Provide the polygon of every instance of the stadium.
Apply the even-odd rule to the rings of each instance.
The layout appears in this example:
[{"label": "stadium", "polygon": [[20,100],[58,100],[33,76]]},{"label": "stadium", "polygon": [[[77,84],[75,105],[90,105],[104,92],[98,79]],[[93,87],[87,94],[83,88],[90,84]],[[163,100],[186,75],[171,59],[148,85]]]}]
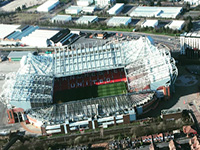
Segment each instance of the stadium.
[{"label": "stadium", "polygon": [[175,65],[175,61],[171,56],[169,51],[165,48],[159,48],[155,46],[151,37],[141,37],[137,40],[131,39],[123,41],[116,41],[76,44],[64,47],[55,47],[53,55],[41,55],[37,56],[30,54],[22,58],[18,72],[7,74],[3,87],[3,91],[0,95],[1,101],[8,106],[9,123],[15,123],[17,118],[21,118],[21,120],[27,120],[32,124],[41,128],[43,134],[64,133],[68,133],[81,128],[92,129],[125,123],[129,123],[136,120],[136,116],[147,112],[156,107],[159,98],[170,96],[170,92],[174,90],[174,83],[178,74],[178,71]]}]

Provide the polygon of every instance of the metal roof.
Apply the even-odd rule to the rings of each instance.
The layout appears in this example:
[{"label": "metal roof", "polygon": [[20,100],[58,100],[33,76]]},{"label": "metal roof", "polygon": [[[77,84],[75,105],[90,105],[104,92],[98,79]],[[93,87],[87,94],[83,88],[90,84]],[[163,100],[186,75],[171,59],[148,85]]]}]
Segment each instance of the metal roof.
[{"label": "metal roof", "polygon": [[21,26],[19,25],[12,25],[4,24],[0,24],[0,39],[2,39],[13,32],[19,27]]},{"label": "metal roof", "polygon": [[131,15],[129,16],[142,17],[154,17],[159,18],[157,17],[164,18],[176,18],[179,13],[181,13],[182,9],[182,7],[157,7],[143,6],[139,6],[129,14]]},{"label": "metal roof", "polygon": [[116,14],[118,10],[122,8],[124,5],[124,3],[116,3],[112,8],[108,10],[108,13],[111,14]]},{"label": "metal roof", "polygon": [[90,23],[96,20],[97,19],[99,18],[96,16],[83,16],[79,18],[76,22],[77,23],[81,23],[79,24],[85,23],[83,24],[87,23],[85,24]]},{"label": "metal roof", "polygon": [[107,23],[107,25],[109,25],[112,26],[110,25],[116,26],[120,26],[122,23],[124,25],[130,22],[131,21],[131,17],[112,17],[112,19],[111,17]]},{"label": "metal roof", "polygon": [[23,58],[21,57],[26,56],[30,53],[35,53],[31,51],[11,51],[7,57],[12,59],[13,58]]}]

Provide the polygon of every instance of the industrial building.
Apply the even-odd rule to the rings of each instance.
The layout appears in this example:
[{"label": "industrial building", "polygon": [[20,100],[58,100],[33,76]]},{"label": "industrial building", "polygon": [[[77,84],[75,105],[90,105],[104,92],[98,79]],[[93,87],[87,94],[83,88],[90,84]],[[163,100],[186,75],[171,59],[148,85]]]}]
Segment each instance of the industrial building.
[{"label": "industrial building", "polygon": [[116,3],[113,7],[108,10],[108,14],[111,15],[116,15],[120,13],[123,9],[124,7],[124,3]]},{"label": "industrial building", "polygon": [[186,49],[193,51],[195,51],[196,54],[197,52],[197,56],[200,49],[200,32],[198,31],[195,32],[193,32],[185,33],[180,35],[180,40],[181,54],[185,55],[186,53]]},{"label": "industrial building", "polygon": [[182,7],[158,7],[142,6],[138,6],[137,8],[133,10],[130,14],[131,17],[147,17],[164,18],[176,18],[182,11]]},{"label": "industrial building", "polygon": [[23,56],[27,56],[29,53],[34,54],[36,53],[33,51],[11,51],[7,57],[8,57],[9,61],[20,61],[21,60]]},{"label": "industrial building", "polygon": [[183,20],[174,20],[169,23],[170,24],[165,25],[165,28],[169,27],[170,29],[177,30],[182,30],[185,24],[185,21]]},{"label": "industrial building", "polygon": [[4,40],[5,40],[9,41],[7,40],[16,41],[21,41],[22,38],[27,36],[39,28],[38,26],[34,26],[24,25],[26,26],[21,26],[16,29],[14,29],[16,30],[5,37],[4,36]]},{"label": "industrial building", "polygon": [[189,3],[191,5],[199,5],[200,4],[200,0],[184,0],[185,3]]},{"label": "industrial building", "polygon": [[113,17],[110,19],[109,20],[107,23],[108,26],[119,26],[123,25],[126,26],[130,23],[131,23],[132,20],[131,17]]},{"label": "industrial building", "polygon": [[65,13],[68,14],[72,14],[76,15],[80,13],[82,11],[82,7],[76,6],[72,6],[68,7],[66,10],[65,8]]},{"label": "industrial building", "polygon": [[89,14],[87,13],[92,14],[93,14],[96,8],[95,6],[91,6],[89,7],[82,7],[82,13]]},{"label": "industrial building", "polygon": [[94,10],[95,12],[96,7],[94,6],[83,7],[79,6],[70,6],[69,8],[65,9],[65,13],[68,14],[72,14],[76,15],[80,13],[86,13],[93,14]]},{"label": "industrial building", "polygon": [[94,0],[95,2],[95,4],[96,6],[101,8],[106,7],[106,6],[115,4],[116,0]]},{"label": "industrial building", "polygon": [[25,45],[31,46],[34,47],[48,47],[50,44],[46,41],[49,41],[46,39],[49,39],[60,31],[56,30],[46,30],[38,29],[36,30],[27,36],[22,38],[21,41],[22,44]]},{"label": "industrial building", "polygon": [[78,6],[88,6],[92,4],[93,2],[93,0],[78,0],[76,1]]},{"label": "industrial building", "polygon": [[79,18],[76,22],[78,24],[87,24],[87,25],[91,23],[97,22],[98,21],[98,17],[96,16],[83,16]]},{"label": "industrial building", "polygon": [[20,25],[12,25],[4,24],[0,24],[0,34],[1,32],[0,36],[0,40],[2,40],[8,35],[15,31],[16,29],[20,27]]},{"label": "industrial building", "polygon": [[[11,73],[6,75],[5,83],[3,86],[3,91],[0,95],[1,102],[11,107],[22,108],[25,112],[29,122],[42,129],[42,133],[45,135],[57,133],[62,133],[66,134],[81,128],[90,129],[94,129],[100,127],[106,127],[119,124],[125,124],[136,120],[136,115],[140,115],[147,112],[156,106],[157,102],[157,97],[163,97],[166,93],[170,94],[178,74],[178,71],[175,65],[175,61],[171,56],[169,51],[164,48],[159,48],[154,45],[153,40],[149,37],[141,37],[137,40],[111,41],[108,43],[102,41],[99,43],[97,42],[85,44],[71,45],[64,48],[60,47],[55,48],[54,54],[43,56],[35,56],[31,54],[23,57],[21,61],[21,66],[16,73]],[[59,104],[53,104],[54,98],[54,94],[60,90],[66,89],[65,91],[83,89],[87,87],[97,87],[111,85],[116,90],[115,85],[118,83],[125,85],[127,92],[123,91],[120,95],[102,96],[95,98],[91,97],[86,99],[79,99],[75,101],[70,101]],[[8,113],[9,119],[12,119],[13,114]],[[82,94],[80,93],[75,94],[74,96]]]},{"label": "industrial building", "polygon": [[48,12],[53,9],[59,4],[59,0],[49,0],[47,1],[38,7],[37,6],[37,11],[40,12]]},{"label": "industrial building", "polygon": [[145,20],[141,25],[141,27],[153,27],[154,28],[158,26],[158,20]]},{"label": "industrial building", "polygon": [[47,40],[47,44],[48,42],[50,46],[62,46],[70,44],[79,37],[77,36],[79,35],[71,33],[69,29],[65,29],[60,31],[59,32],[49,39]]},{"label": "industrial building", "polygon": [[72,19],[71,15],[57,15],[51,19],[51,22],[54,23],[65,23],[71,21]]}]

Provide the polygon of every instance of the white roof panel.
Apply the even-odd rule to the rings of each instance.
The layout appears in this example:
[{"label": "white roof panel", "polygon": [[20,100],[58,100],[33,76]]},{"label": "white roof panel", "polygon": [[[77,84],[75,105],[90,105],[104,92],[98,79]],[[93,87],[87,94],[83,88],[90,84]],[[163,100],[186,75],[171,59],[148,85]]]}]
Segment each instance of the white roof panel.
[{"label": "white roof panel", "polygon": [[19,25],[14,25],[4,24],[0,24],[0,39],[4,38],[5,37],[14,31],[19,27],[21,26]]}]

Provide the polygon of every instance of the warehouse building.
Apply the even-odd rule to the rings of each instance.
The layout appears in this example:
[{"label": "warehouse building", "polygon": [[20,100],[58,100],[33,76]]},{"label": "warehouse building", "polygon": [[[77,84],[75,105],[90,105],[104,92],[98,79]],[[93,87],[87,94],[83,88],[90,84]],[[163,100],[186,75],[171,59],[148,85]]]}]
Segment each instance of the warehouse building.
[{"label": "warehouse building", "polygon": [[200,4],[200,0],[184,0],[184,2],[189,3],[191,5],[199,5]]},{"label": "warehouse building", "polygon": [[15,31],[16,29],[20,27],[20,25],[12,25],[4,24],[0,24],[0,40],[2,40],[8,35]]},{"label": "warehouse building", "polygon": [[180,35],[180,40],[181,54],[186,54],[186,49],[195,50],[199,50],[195,52],[198,52],[200,49],[200,32],[198,31],[195,32],[185,33]]},{"label": "warehouse building", "polygon": [[59,0],[49,0],[47,1],[38,7],[37,6],[37,11],[40,12],[48,12],[53,9],[59,4]]},{"label": "warehouse building", "polygon": [[8,40],[7,41],[9,40],[12,41],[21,41],[22,38],[27,36],[39,28],[38,26],[34,26],[24,25],[26,26],[21,26],[18,28],[13,32],[5,37],[4,40]]},{"label": "warehouse building", "polygon": [[141,27],[153,27],[154,28],[158,26],[158,20],[146,20],[142,23]]},{"label": "warehouse building", "polygon": [[183,20],[174,20],[172,21],[164,27],[167,27],[165,28],[169,27],[170,29],[177,30],[182,30],[185,24],[185,21]]},{"label": "warehouse building", "polygon": [[72,19],[71,15],[58,15],[54,17],[51,19],[52,24],[53,23],[65,23],[71,21]]},{"label": "warehouse building", "polygon": [[78,24],[87,24],[87,25],[91,23],[97,22],[98,21],[98,17],[96,16],[83,16],[79,18],[76,22]]},{"label": "warehouse building", "polygon": [[93,14],[96,8],[95,6],[91,6],[89,7],[82,7],[82,13],[86,13]]},{"label": "warehouse building", "polygon": [[182,11],[182,7],[149,7],[151,6],[147,7],[140,6],[138,7],[131,12],[130,15],[132,17],[147,17],[164,18],[176,18]]},{"label": "warehouse building", "polygon": [[20,61],[21,60],[23,56],[27,56],[29,52],[30,53],[35,54],[35,52],[31,51],[11,51],[7,57],[8,57],[9,61]]},{"label": "warehouse building", "polygon": [[79,37],[77,34],[71,33],[69,29],[65,29],[60,31],[59,32],[49,39],[48,40],[49,45],[54,46],[62,46],[70,44]]},{"label": "warehouse building", "polygon": [[93,2],[93,0],[77,0],[77,5],[80,6],[88,6],[92,4]]},{"label": "warehouse building", "polygon": [[76,15],[80,13],[82,10],[82,8],[78,6],[70,6],[69,8],[65,9],[65,13],[68,14],[72,14]]},{"label": "warehouse building", "polygon": [[95,1],[95,5],[101,8],[106,7],[106,6],[115,4],[116,0],[93,0]]},{"label": "warehouse building", "polygon": [[120,13],[122,11],[124,7],[124,3],[116,3],[112,8],[108,10],[109,15],[116,15]]},{"label": "warehouse building", "polygon": [[131,17],[112,17],[107,23],[108,26],[121,26],[122,25],[127,26],[130,22],[131,24],[132,19],[131,21]]},{"label": "warehouse building", "polygon": [[29,35],[25,37],[22,38],[21,42],[22,44],[31,46],[36,47],[48,47],[50,45],[47,41],[47,39],[49,39],[53,36],[59,32],[60,31],[54,30],[43,30],[39,29],[37,30],[36,30]]}]

